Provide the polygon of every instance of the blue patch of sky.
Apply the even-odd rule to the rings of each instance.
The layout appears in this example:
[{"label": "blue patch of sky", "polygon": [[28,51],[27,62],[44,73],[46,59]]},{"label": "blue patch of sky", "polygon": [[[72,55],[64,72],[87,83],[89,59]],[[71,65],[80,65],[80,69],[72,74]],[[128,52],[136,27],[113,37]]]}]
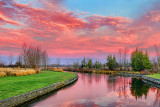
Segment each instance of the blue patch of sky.
[{"label": "blue patch of sky", "polygon": [[38,1],[39,0],[14,0],[18,3],[23,4],[32,4],[30,5],[34,8],[43,7]]},{"label": "blue patch of sky", "polygon": [[152,8],[154,2],[159,0],[64,0],[63,3],[63,5],[69,9],[69,10],[74,11],[76,10],[84,12],[88,12],[91,14],[89,15],[95,14],[107,16],[120,16],[125,17],[134,18],[138,16],[140,15],[138,14],[143,14],[144,12],[150,10],[148,9]]}]

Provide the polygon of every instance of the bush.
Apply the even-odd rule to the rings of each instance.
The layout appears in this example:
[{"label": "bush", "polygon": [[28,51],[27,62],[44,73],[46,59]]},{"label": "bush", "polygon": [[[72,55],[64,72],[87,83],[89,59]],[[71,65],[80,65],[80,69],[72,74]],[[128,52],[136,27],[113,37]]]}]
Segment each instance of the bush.
[{"label": "bush", "polygon": [[5,77],[6,75],[6,73],[2,71],[0,73],[0,77]]}]

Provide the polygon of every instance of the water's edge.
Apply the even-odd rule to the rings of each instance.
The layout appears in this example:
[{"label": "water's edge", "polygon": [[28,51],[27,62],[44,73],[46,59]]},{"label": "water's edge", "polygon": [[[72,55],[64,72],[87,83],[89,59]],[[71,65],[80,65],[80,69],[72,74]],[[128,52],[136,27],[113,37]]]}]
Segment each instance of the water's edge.
[{"label": "water's edge", "polygon": [[119,73],[120,76],[135,77],[142,78],[142,79],[145,83],[149,84],[158,88],[160,88],[160,79],[158,79],[146,76],[147,75],[139,74],[135,74],[123,73]]},{"label": "water's edge", "polygon": [[3,107],[16,106],[29,101],[34,99],[40,96],[44,95],[48,93],[56,90],[66,86],[73,83],[74,82],[78,80],[78,76],[76,73],[76,76],[70,79],[63,82],[61,82],[55,83],[49,86],[45,87],[35,90],[25,93],[12,97],[6,99],[0,100],[0,103],[1,107]]}]

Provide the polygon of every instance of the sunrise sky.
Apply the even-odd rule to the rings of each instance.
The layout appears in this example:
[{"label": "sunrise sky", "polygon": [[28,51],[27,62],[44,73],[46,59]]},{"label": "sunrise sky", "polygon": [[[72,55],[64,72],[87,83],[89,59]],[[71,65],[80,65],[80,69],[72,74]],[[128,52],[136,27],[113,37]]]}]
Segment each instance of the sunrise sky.
[{"label": "sunrise sky", "polygon": [[160,43],[160,0],[0,0],[0,55],[5,56],[13,55],[16,56],[19,54],[23,43],[31,44],[46,49],[50,57],[69,58],[82,58],[83,56],[95,58],[105,58],[107,54],[113,53],[117,53],[119,48],[128,48],[130,53],[134,50],[137,46],[144,49],[148,49],[151,56],[154,50],[153,45]]}]

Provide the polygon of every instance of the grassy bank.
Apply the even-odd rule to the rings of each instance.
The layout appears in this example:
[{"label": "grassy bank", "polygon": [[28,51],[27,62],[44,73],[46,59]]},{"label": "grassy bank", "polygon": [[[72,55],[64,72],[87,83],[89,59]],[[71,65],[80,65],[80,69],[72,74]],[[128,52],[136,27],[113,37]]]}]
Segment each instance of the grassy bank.
[{"label": "grassy bank", "polygon": [[14,96],[31,91],[32,90],[33,90],[48,86],[54,83],[59,82],[60,82],[73,78],[76,74],[65,72],[61,72],[45,71],[41,71],[43,72],[38,74],[32,75],[23,76],[17,77],[13,76],[0,78],[0,100]]},{"label": "grassy bank", "polygon": [[160,74],[155,74],[151,75],[146,75],[153,78],[160,79]]}]

